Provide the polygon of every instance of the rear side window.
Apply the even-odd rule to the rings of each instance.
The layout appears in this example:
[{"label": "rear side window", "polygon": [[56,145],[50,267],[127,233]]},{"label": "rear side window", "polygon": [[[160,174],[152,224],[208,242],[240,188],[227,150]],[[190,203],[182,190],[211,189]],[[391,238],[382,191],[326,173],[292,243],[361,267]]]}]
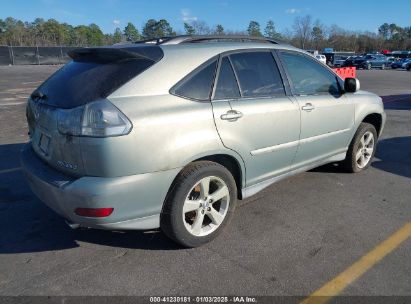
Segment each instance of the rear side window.
[{"label": "rear side window", "polygon": [[214,80],[217,62],[218,61],[214,60],[213,61],[204,65],[199,67],[187,76],[171,89],[171,93],[179,96],[201,101],[206,101],[210,100],[211,91]]},{"label": "rear side window", "polygon": [[243,97],[257,97],[281,95],[285,95],[285,89],[277,66],[271,53],[272,52],[245,52],[247,53],[232,54],[230,57],[232,63],[239,81],[241,93]]},{"label": "rear side window", "polygon": [[228,58],[224,57],[221,62],[220,72],[218,78],[214,95],[214,99],[232,99],[239,98],[240,94],[237,82],[230,62]]},{"label": "rear side window", "polygon": [[289,52],[282,51],[281,54],[282,59],[287,70],[295,93],[302,95],[328,94],[337,95],[340,93],[339,87],[336,76],[320,63],[312,59],[307,56]]},{"label": "rear side window", "polygon": [[54,74],[42,85],[37,90],[46,96],[46,103],[61,108],[72,108],[106,97],[127,82],[154,64],[154,61],[143,59],[130,59],[126,60],[106,63],[75,61],[70,62]]}]

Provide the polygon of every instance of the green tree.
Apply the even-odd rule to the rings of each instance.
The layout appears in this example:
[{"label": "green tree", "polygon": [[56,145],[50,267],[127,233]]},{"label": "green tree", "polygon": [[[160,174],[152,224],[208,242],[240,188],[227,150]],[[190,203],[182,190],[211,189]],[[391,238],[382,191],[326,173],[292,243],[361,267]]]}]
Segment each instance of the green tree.
[{"label": "green tree", "polygon": [[142,30],[142,33],[143,37],[147,39],[154,38],[156,37],[156,27],[157,21],[154,19],[149,19],[144,26]]},{"label": "green tree", "polygon": [[73,45],[74,35],[74,31],[73,26],[66,23],[62,23],[59,27],[60,39],[60,44],[63,45]]},{"label": "green tree", "polygon": [[222,35],[226,34],[224,32],[224,28],[221,24],[217,24],[215,28],[215,34],[218,35]]},{"label": "green tree", "polygon": [[164,19],[162,19],[158,21],[156,25],[156,34],[159,36],[157,37],[170,36],[174,36],[176,35],[168,21]]},{"label": "green tree", "polygon": [[129,41],[137,41],[140,39],[140,35],[136,27],[130,22],[129,21],[124,30],[124,34],[128,42]]},{"label": "green tree", "polygon": [[195,34],[195,30],[194,27],[189,24],[185,22],[184,25],[184,29],[186,34],[189,35],[193,35]]},{"label": "green tree", "polygon": [[50,19],[48,20],[42,24],[44,37],[46,41],[51,42],[52,45],[56,45],[59,44],[60,38],[60,25],[58,21],[54,19]]},{"label": "green tree", "polygon": [[144,26],[142,31],[143,35],[143,37],[147,39],[156,38],[167,36],[175,36],[175,33],[172,28],[168,21],[164,19],[157,21],[154,19],[149,19]]},{"label": "green tree", "polygon": [[267,23],[266,28],[265,26],[264,32],[265,36],[273,39],[277,39],[281,38],[281,34],[276,31],[274,22],[271,20],[270,19]]},{"label": "green tree", "polygon": [[0,19],[0,34],[5,32],[6,30],[6,24],[4,20]]},{"label": "green tree", "polygon": [[73,40],[74,45],[79,46],[88,46],[88,34],[89,30],[87,26],[83,25],[78,25],[80,26],[76,26],[73,31],[74,41]]},{"label": "green tree", "polygon": [[395,24],[393,23],[389,25],[389,33],[391,38],[393,38],[394,35],[398,33],[400,28]]},{"label": "green tree", "polygon": [[99,26],[93,23],[88,26],[88,29],[87,40],[88,45],[102,45],[104,41],[104,35]]},{"label": "green tree", "polygon": [[378,29],[379,34],[386,40],[390,38],[390,27],[388,23],[385,23],[381,25]]},{"label": "green tree", "polygon": [[122,40],[122,33],[120,29],[121,28],[116,28],[114,33],[113,36],[113,43],[120,43]]},{"label": "green tree", "polygon": [[321,21],[317,20],[314,25],[312,29],[311,35],[312,37],[315,49],[320,49],[322,45],[325,38],[324,36],[324,32],[323,27],[320,22]]},{"label": "green tree", "polygon": [[250,36],[254,36],[261,37],[262,35],[260,30],[260,26],[258,22],[254,21],[250,21],[249,25],[247,29],[247,31]]}]

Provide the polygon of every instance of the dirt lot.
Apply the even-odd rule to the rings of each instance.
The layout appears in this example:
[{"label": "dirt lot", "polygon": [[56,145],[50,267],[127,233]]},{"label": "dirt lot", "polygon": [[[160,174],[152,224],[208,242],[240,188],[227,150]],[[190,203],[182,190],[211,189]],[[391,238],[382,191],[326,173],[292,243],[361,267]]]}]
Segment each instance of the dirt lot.
[{"label": "dirt lot", "polygon": [[[0,67],[0,295],[271,295],[308,295],[330,281],[411,220],[411,72],[386,70],[358,71],[362,89],[375,92],[384,97],[388,120],[372,167],[365,172],[356,175],[342,173],[334,166],[325,166],[283,181],[242,202],[226,232],[213,242],[201,248],[187,250],[180,249],[159,232],[114,232],[83,229],[73,231],[66,226],[63,220],[35,198],[29,190],[20,170],[18,154],[27,137],[24,103],[29,93],[57,68],[46,66]],[[341,292],[345,295],[411,295],[411,239],[407,239]]]}]

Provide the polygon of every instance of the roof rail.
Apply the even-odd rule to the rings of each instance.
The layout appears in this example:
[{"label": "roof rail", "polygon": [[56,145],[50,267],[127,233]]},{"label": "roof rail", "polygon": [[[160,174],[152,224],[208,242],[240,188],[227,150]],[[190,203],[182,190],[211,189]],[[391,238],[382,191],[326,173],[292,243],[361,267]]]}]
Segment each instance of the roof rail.
[{"label": "roof rail", "polygon": [[144,44],[142,43],[149,44],[153,44],[157,45],[162,44],[179,36],[165,36],[163,37],[153,38],[142,40],[134,41],[130,43],[139,44]]},{"label": "roof rail", "polygon": [[144,40],[133,42],[136,43],[147,43],[168,45],[173,44],[191,43],[212,42],[253,42],[268,43],[277,44],[284,43],[278,40],[265,37],[257,37],[245,35],[178,35],[180,36],[166,37],[162,37]]}]

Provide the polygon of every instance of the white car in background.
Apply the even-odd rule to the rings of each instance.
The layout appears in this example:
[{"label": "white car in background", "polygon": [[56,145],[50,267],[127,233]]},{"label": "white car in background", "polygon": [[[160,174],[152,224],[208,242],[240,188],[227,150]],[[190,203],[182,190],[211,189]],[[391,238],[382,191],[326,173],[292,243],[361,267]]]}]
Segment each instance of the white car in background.
[{"label": "white car in background", "polygon": [[315,57],[315,58],[324,64],[326,64],[326,59],[325,55],[318,54],[313,56]]}]

